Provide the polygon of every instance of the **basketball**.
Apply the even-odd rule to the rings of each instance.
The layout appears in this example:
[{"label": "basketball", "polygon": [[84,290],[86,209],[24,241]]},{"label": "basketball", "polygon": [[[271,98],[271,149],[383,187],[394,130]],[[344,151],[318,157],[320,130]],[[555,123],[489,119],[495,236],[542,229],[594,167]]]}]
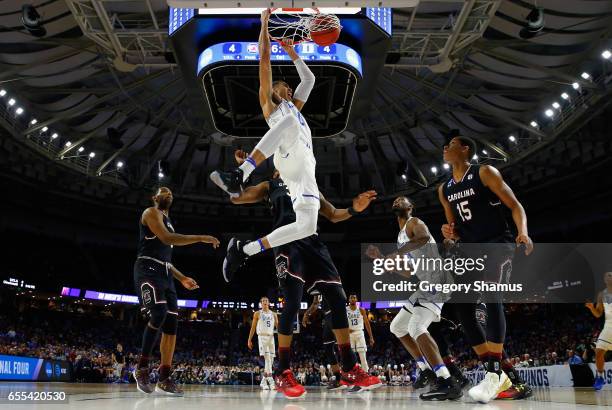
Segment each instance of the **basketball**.
[{"label": "basketball", "polygon": [[338,23],[338,18],[333,15],[322,15],[316,17],[313,21],[310,31],[311,39],[317,44],[321,46],[328,46],[335,43],[338,39],[341,32],[341,28]]}]

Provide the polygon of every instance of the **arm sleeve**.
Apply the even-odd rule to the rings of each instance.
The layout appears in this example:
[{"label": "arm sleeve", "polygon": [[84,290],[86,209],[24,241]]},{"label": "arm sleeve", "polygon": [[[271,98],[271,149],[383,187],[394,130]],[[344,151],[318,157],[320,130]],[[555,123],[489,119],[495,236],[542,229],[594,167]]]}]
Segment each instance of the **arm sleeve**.
[{"label": "arm sleeve", "polygon": [[314,86],[315,80],[315,76],[302,59],[298,58],[294,63],[298,72],[301,82],[297,87],[295,91],[293,96],[294,98],[303,102],[306,102]]}]

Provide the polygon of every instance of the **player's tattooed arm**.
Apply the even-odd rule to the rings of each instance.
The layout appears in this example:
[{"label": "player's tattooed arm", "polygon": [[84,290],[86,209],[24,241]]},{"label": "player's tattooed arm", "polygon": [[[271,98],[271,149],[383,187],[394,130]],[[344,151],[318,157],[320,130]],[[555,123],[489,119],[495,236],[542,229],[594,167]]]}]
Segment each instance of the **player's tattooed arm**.
[{"label": "player's tattooed arm", "polygon": [[447,223],[442,225],[441,230],[444,238],[448,240],[456,241],[460,239],[454,229],[455,221],[453,213],[450,204],[444,195],[443,190],[443,185],[438,186],[438,196],[439,200],[443,207]]},{"label": "player's tattooed arm", "polygon": [[364,324],[364,325],[369,336],[369,344],[371,348],[375,343],[372,330],[371,328],[371,324],[366,310],[362,308],[360,308],[360,312],[363,318]]},{"label": "player's tattooed arm", "polygon": [[186,276],[181,272],[174,266],[170,264],[169,267],[172,274],[174,278],[180,282],[186,289],[190,290],[194,290],[199,288],[199,286],[195,280],[193,278]]},{"label": "player's tattooed arm", "polygon": [[235,197],[230,197],[230,201],[234,204],[248,204],[257,203],[261,202],[265,200],[268,194],[269,190],[269,183],[265,181],[254,186],[250,186],[245,189],[241,194]]},{"label": "player's tattooed arm", "polygon": [[253,319],[247,343],[247,346],[251,351],[253,347],[252,339],[255,333],[257,324],[259,319],[259,311],[258,311],[254,313]]},{"label": "player's tattooed arm", "polygon": [[[324,198],[323,194],[320,193],[320,209],[319,213],[327,219],[334,223],[340,222],[351,218],[351,208],[339,209],[335,208],[331,203]],[[352,209],[353,213],[360,213],[364,211],[377,196],[376,191],[372,190],[361,193],[353,199]]]},{"label": "player's tattooed arm", "polygon": [[596,318],[600,318],[603,314],[604,313],[603,296],[602,292],[599,292],[597,299],[597,303],[593,304],[592,302],[585,303],[585,305],[591,312]]},{"label": "player's tattooed arm", "polygon": [[487,165],[482,165],[479,170],[479,175],[483,184],[489,188],[500,200],[503,204],[511,210],[513,220],[516,226],[518,233],[516,239],[517,245],[525,245],[525,254],[528,255],[533,251],[533,243],[528,233],[527,222],[527,217],[524,209],[522,205],[517,199],[511,188],[505,182],[499,171],[494,167]]},{"label": "player's tattooed arm", "polygon": [[210,243],[214,248],[218,247],[220,243],[218,239],[212,236],[206,235],[184,235],[172,232],[169,231],[163,221],[163,213],[153,206],[145,210],[141,219],[159,240],[166,245],[183,246],[201,242],[206,243]]},{"label": "player's tattooed arm", "polygon": [[261,28],[259,38],[259,52],[260,56],[259,67],[259,79],[260,83],[259,92],[259,101],[265,118],[268,118],[275,108],[274,105],[272,96],[273,92],[272,85],[272,74],[270,58],[271,58],[271,52],[270,39],[268,29],[268,23],[270,15],[270,9],[265,9],[261,14]]}]

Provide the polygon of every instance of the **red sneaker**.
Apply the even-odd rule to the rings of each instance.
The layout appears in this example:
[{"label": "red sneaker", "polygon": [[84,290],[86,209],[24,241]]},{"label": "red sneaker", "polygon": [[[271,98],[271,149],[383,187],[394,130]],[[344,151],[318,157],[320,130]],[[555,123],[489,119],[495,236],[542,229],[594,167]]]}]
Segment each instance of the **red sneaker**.
[{"label": "red sneaker", "polygon": [[276,390],[283,393],[288,399],[293,399],[303,397],[306,393],[305,388],[297,382],[293,373],[290,369],[286,369],[280,376],[275,377]]},{"label": "red sneaker", "polygon": [[355,386],[359,387],[363,390],[371,390],[380,387],[382,384],[380,380],[377,376],[373,376],[368,374],[361,368],[359,364],[355,364],[352,370],[348,372],[342,372],[342,380],[346,382],[349,386]]}]

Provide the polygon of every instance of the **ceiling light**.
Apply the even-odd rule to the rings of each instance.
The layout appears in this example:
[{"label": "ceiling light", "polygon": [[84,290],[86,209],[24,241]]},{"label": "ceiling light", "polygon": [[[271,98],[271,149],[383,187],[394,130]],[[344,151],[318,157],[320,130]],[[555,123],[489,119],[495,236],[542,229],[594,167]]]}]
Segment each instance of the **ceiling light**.
[{"label": "ceiling light", "polygon": [[475,154],[472,158],[472,160],[478,160],[478,155]]},{"label": "ceiling light", "polygon": [[7,93],[8,92],[4,89],[1,89],[0,92],[0,97],[4,97]]},{"label": "ceiling light", "polygon": [[406,174],[402,174],[401,177],[404,181],[408,178],[407,177]]},{"label": "ceiling light", "polygon": [[553,102],[552,105],[553,108],[558,109],[560,108],[560,104],[557,102]]},{"label": "ceiling light", "polygon": [[10,106],[12,106],[16,103],[15,99],[11,98],[8,102],[9,107]]},{"label": "ceiling light", "polygon": [[567,100],[569,99],[569,95],[568,94],[564,92],[564,93],[561,94],[561,98],[565,99],[563,100]]},{"label": "ceiling light", "polygon": [[488,155],[488,152],[484,149],[483,148],[482,152],[484,155]]},{"label": "ceiling light", "polygon": [[46,126],[45,126],[40,130],[43,132],[47,132],[48,131],[48,127]]},{"label": "ceiling light", "polygon": [[554,114],[554,113],[552,109],[548,109],[545,111],[545,115],[548,117],[552,117]]},{"label": "ceiling light", "polygon": [[158,177],[161,178],[159,179],[164,178],[164,176],[163,172],[159,172],[158,175]]},{"label": "ceiling light", "polygon": [[117,168],[122,168],[124,165],[125,164],[121,161],[118,161],[116,164]]},{"label": "ceiling light", "polygon": [[580,86],[579,83],[576,82],[572,83],[572,85],[573,89],[578,90]]},{"label": "ceiling light", "polygon": [[583,72],[581,75],[582,78],[586,80],[588,80],[590,78],[590,74],[586,72]]},{"label": "ceiling light", "polygon": [[516,137],[513,135],[511,135],[508,137],[509,141],[514,142],[516,142]]},{"label": "ceiling light", "polygon": [[21,115],[24,111],[25,110],[21,107],[18,107],[16,110],[16,115]]},{"label": "ceiling light", "polygon": [[612,52],[609,50],[604,50],[601,55],[604,59],[610,59],[611,56],[612,58]]},{"label": "ceiling light", "polygon": [[89,154],[89,158],[94,158],[96,154],[94,153],[96,152],[90,152]]},{"label": "ceiling light", "polygon": [[53,139],[54,139],[58,138],[58,134],[57,133],[53,133],[51,137]]},{"label": "ceiling light", "polygon": [[84,147],[82,145],[78,150],[79,154],[80,153],[84,151]]},{"label": "ceiling light", "polygon": [[444,162],[443,167],[446,171],[447,170],[450,168],[449,164],[445,163]]},{"label": "ceiling light", "polygon": [[38,121],[35,119],[33,119],[30,121],[30,125],[35,125]]},{"label": "ceiling light", "polygon": [[531,121],[530,125],[535,128],[538,127],[538,123],[535,121]]},{"label": "ceiling light", "polygon": [[435,174],[436,174],[438,170],[436,166],[432,166],[431,168],[431,172]]},{"label": "ceiling light", "polygon": [[65,144],[66,147],[70,147],[72,145],[71,141],[67,141]]}]

